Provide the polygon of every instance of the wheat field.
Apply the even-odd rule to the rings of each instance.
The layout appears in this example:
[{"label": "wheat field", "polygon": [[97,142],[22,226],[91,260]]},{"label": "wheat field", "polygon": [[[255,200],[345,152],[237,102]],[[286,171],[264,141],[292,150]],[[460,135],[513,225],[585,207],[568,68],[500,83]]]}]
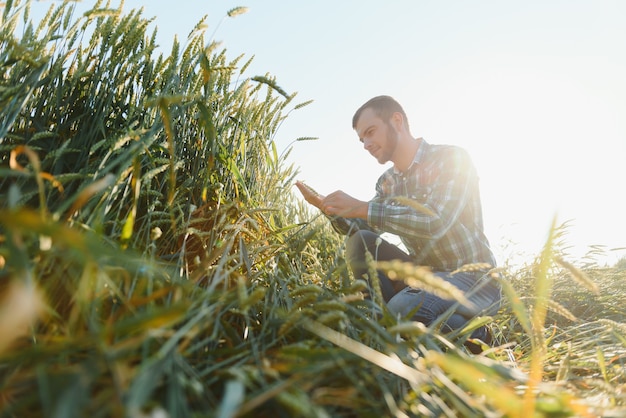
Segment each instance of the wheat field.
[{"label": "wheat field", "polygon": [[[466,329],[450,334],[390,314],[380,302],[363,298],[365,283],[350,276],[343,257],[343,239],[291,193],[297,168],[287,162],[288,153],[277,150],[274,138],[283,120],[311,102],[298,102],[271,74],[247,75],[250,57],[231,57],[205,38],[206,25],[201,20],[183,44],[175,41],[170,53],[157,53],[157,35],[141,12],[98,2],[86,15],[75,15],[71,1],[52,7],[44,19],[33,23],[28,14],[29,1],[4,1],[0,30],[0,417],[506,417],[626,417],[626,327],[623,300],[626,265],[600,266],[591,259],[572,260],[566,252],[565,225],[553,225],[543,250],[521,268],[498,267],[506,301],[497,316],[476,318]],[[489,324],[496,343],[477,356],[462,346],[474,327]],[[231,9],[226,15],[234,17],[243,10]]]}]

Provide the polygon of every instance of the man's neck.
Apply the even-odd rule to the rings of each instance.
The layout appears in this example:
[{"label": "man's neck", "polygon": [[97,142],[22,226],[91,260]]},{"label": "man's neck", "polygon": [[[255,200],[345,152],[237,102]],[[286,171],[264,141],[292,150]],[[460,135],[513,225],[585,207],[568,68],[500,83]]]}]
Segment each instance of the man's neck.
[{"label": "man's neck", "polygon": [[411,137],[407,137],[400,140],[396,149],[393,162],[394,162],[394,167],[398,172],[403,173],[410,167],[413,161],[421,143],[421,139],[415,139]]}]

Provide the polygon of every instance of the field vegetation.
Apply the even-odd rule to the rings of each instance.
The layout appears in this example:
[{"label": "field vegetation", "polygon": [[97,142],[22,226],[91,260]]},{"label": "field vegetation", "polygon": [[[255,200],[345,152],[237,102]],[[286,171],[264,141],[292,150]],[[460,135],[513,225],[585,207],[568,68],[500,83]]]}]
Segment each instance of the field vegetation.
[{"label": "field vegetation", "polygon": [[[568,257],[563,225],[554,224],[543,250],[522,267],[498,267],[507,300],[497,316],[478,318],[464,330],[444,336],[438,329],[392,316],[377,299],[363,299],[364,280],[350,276],[343,259],[343,242],[324,218],[313,212],[292,194],[297,168],[288,163],[289,149],[279,150],[274,140],[283,120],[309,103],[282,89],[271,74],[247,75],[250,58],[230,56],[205,37],[206,24],[202,19],[183,42],[175,41],[169,54],[157,51],[157,33],[142,12],[99,2],[85,15],[77,15],[70,1],[53,7],[43,20],[31,20],[28,1],[7,0],[0,10],[0,417],[374,417],[585,417],[626,415],[626,308],[623,301],[626,270],[623,262],[610,267]],[[477,356],[462,345],[473,329],[488,323],[497,342]],[[425,279],[419,270],[403,272],[413,283]],[[229,18],[246,11],[238,7],[227,12]]]}]

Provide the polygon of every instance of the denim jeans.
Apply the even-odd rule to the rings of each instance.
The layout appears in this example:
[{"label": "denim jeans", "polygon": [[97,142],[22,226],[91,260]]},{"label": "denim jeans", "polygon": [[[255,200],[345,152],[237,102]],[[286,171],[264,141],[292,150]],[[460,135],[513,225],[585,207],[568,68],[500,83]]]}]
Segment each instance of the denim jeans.
[{"label": "denim jeans", "polygon": [[[448,272],[432,272],[437,276],[449,282],[463,292],[473,305],[475,309],[469,309],[464,306],[459,306],[448,318],[443,326],[442,330],[449,331],[463,327],[469,320],[478,315],[494,315],[500,307],[501,291],[499,284],[494,280],[478,272],[460,272],[452,275]],[[412,320],[421,322],[427,326],[435,321],[457,302],[453,300],[447,300],[425,291],[407,286],[404,282],[391,280],[382,271],[377,271],[383,298],[391,312],[405,318],[410,312],[415,311],[411,317]],[[413,258],[398,247],[380,238],[378,234],[365,230],[360,230],[351,236],[347,241],[346,254],[347,263],[356,278],[368,277],[368,268],[365,258],[366,250],[370,252],[375,260],[380,261],[398,260],[411,262]]]}]

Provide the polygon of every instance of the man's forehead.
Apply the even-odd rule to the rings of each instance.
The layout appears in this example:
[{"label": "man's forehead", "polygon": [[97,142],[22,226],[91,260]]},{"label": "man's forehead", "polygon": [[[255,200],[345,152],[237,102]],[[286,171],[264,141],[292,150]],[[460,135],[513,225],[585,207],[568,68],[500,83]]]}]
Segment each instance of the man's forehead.
[{"label": "man's forehead", "polygon": [[357,130],[365,128],[365,125],[369,126],[370,125],[374,125],[383,121],[375,112],[372,108],[365,108],[361,113],[357,121],[356,126]]}]

